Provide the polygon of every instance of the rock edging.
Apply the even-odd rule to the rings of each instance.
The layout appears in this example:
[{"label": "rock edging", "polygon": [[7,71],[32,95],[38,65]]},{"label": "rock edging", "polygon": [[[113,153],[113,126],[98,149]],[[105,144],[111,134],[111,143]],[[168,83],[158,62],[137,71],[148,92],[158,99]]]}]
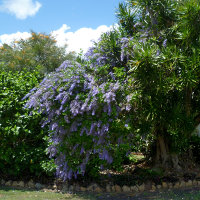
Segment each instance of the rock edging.
[{"label": "rock edging", "polygon": [[87,192],[85,191],[92,192],[100,193],[102,192],[113,193],[111,192],[118,193],[138,193],[142,192],[147,191],[153,192],[157,190],[168,189],[175,189],[189,187],[193,187],[200,186],[200,180],[189,180],[187,181],[181,180],[173,183],[169,182],[160,182],[162,183],[157,185],[153,182],[149,183],[144,183],[140,185],[135,185],[129,186],[125,185],[121,186],[115,184],[115,186],[111,183],[106,184],[104,188],[95,183],[92,183],[86,187],[76,184],[71,185],[66,182],[61,184],[56,183],[55,181],[54,183],[49,185],[45,185],[38,183],[37,183],[32,180],[28,181],[29,182],[19,181],[14,181],[10,180],[6,181],[2,179],[0,181],[0,186],[4,186],[21,188],[25,188],[41,190],[51,190],[64,193],[73,192]]}]

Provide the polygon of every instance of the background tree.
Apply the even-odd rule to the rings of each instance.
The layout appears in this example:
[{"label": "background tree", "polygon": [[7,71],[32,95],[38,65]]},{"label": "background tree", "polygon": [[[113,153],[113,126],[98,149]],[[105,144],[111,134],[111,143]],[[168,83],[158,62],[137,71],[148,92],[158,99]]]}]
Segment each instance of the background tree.
[{"label": "background tree", "polygon": [[66,46],[62,47],[58,47],[56,44],[56,40],[50,35],[32,32],[30,38],[26,39],[22,39],[19,41],[15,41],[10,45],[4,44],[0,49],[0,60],[3,70],[13,70],[17,71],[26,70],[30,71],[33,70],[37,70],[42,74],[51,72],[55,70],[63,61],[67,60],[71,60],[75,59],[75,53],[66,53]]}]

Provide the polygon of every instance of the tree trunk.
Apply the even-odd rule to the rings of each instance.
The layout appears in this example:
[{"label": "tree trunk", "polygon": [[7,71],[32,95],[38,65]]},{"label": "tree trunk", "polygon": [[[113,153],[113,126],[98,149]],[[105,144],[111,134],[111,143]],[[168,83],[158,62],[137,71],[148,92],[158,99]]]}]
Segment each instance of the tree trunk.
[{"label": "tree trunk", "polygon": [[187,117],[189,117],[191,114],[191,108],[192,94],[192,90],[190,86],[187,86],[185,90],[186,90],[185,95],[185,108]]},{"label": "tree trunk", "polygon": [[169,144],[166,138],[162,135],[158,135],[157,137],[156,144],[156,152],[154,161],[154,165],[161,168],[166,169],[173,168],[175,170],[180,170],[181,168],[179,164],[179,158],[177,154],[175,153],[170,153],[169,148]]}]

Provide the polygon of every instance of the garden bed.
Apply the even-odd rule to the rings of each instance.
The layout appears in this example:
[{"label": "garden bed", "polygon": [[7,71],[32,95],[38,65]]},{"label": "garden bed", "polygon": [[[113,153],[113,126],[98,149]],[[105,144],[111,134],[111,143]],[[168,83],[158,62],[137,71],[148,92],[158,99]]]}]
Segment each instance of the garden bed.
[{"label": "garden bed", "polygon": [[[144,163],[137,165],[133,162],[128,165],[124,165],[122,171],[107,170],[101,171],[98,178],[88,178],[87,176],[81,177],[77,179],[64,182],[62,180],[45,177],[41,177],[40,179],[31,179],[26,177],[24,180],[20,179],[13,179],[10,177],[0,176],[0,182],[1,186],[35,189],[40,190],[45,190],[45,189],[67,193],[68,192],[95,192],[99,193],[104,192],[113,193],[129,193],[136,194],[141,193],[145,191],[152,191],[150,192],[159,191],[165,189],[171,189],[188,188],[200,186],[200,175],[199,166],[194,169],[182,172],[176,173],[171,171],[165,172],[158,168],[151,168],[147,167]],[[142,159],[141,154],[139,159]]]}]

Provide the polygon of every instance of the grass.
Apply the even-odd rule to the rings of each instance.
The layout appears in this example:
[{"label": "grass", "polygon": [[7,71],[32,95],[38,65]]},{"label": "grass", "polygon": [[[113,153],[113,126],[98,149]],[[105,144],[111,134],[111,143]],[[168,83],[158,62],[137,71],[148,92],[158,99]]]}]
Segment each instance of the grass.
[{"label": "grass", "polygon": [[129,160],[135,163],[136,162],[140,161],[140,160],[144,159],[144,155],[140,154],[136,154],[132,153],[129,155]]},{"label": "grass", "polygon": [[152,199],[157,200],[199,200],[200,198],[200,193],[199,188],[190,188],[188,189],[179,189],[167,191],[163,191],[150,193],[147,192],[143,193],[142,197],[143,197],[142,199],[148,200]]},{"label": "grass", "polygon": [[96,200],[94,199],[103,200],[136,200],[170,200],[199,200],[200,198],[200,192],[199,188],[179,189],[167,191],[147,192],[145,192],[141,194],[136,196],[131,194],[129,195],[117,194],[113,194],[109,195],[105,193],[103,194],[84,194],[80,193],[74,194],[65,194],[48,191],[44,192],[45,191],[39,191],[24,189],[17,189],[5,187],[4,188],[0,188],[0,200],[54,200]]},{"label": "grass", "polygon": [[92,195],[86,194],[65,194],[48,191],[44,192],[45,191],[39,191],[24,189],[23,189],[5,188],[7,187],[3,188],[0,188],[0,199],[3,200],[29,200],[27,199],[34,200],[93,200],[97,199]]}]

